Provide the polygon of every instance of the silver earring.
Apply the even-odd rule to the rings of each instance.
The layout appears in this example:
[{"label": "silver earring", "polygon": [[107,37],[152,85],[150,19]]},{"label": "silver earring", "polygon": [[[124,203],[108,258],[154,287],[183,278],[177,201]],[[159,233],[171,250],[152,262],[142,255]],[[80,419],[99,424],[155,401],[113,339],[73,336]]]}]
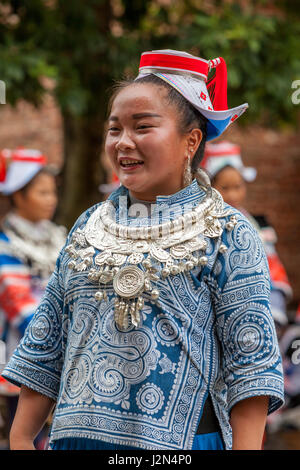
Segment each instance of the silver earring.
[{"label": "silver earring", "polygon": [[183,179],[184,177],[184,187],[189,186],[192,182],[192,176],[191,163],[191,159],[190,155],[188,155],[185,165]]}]

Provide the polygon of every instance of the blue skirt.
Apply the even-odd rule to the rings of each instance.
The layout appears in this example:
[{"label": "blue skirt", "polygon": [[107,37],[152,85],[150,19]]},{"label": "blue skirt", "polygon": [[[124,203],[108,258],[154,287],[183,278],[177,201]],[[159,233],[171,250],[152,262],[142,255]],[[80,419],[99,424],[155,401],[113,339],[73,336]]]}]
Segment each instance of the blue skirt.
[{"label": "blue skirt", "polygon": [[[49,447],[53,450],[141,450],[135,447],[131,447],[108,443],[103,441],[99,440],[84,438],[64,438],[52,442]],[[194,439],[192,450],[224,450],[223,442],[220,433],[216,432],[215,433],[203,434],[196,435]]]}]

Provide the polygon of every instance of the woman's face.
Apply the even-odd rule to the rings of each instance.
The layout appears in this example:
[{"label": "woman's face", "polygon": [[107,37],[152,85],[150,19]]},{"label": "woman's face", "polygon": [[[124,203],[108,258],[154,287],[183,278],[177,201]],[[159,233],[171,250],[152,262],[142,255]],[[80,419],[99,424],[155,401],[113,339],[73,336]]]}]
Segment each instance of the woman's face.
[{"label": "woman's face", "polygon": [[57,204],[57,196],[55,179],[52,175],[45,173],[39,173],[34,179],[31,184],[27,187],[25,191],[17,191],[13,196],[14,201],[16,208],[16,213],[22,217],[33,222],[37,222],[44,219],[50,219],[53,217]]},{"label": "woman's face", "polygon": [[163,88],[152,84],[133,84],[120,91],[114,100],[111,111],[105,145],[105,150],[116,173],[121,183],[130,190],[131,194],[138,199],[152,201],[159,195],[173,194],[182,188],[183,174],[189,142],[189,136],[180,134],[176,107],[167,103],[166,96],[167,91]]},{"label": "woman's face", "polygon": [[246,185],[244,180],[239,171],[234,168],[230,167],[226,167],[217,174],[214,180],[213,185],[221,194],[225,202],[234,207],[237,208],[241,207],[245,199],[246,195]]}]

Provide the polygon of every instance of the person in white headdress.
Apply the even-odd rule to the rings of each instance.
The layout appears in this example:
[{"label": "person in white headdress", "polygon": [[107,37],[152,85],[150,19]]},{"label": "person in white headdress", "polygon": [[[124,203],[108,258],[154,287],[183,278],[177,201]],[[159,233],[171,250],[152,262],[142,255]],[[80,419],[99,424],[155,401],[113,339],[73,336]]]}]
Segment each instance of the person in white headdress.
[{"label": "person in white headdress", "polygon": [[[198,170],[206,141],[217,137],[246,110],[247,104],[227,110],[226,62],[220,58],[209,61],[183,52],[166,50],[142,53],[138,79],[118,85],[111,99],[105,145],[105,151],[121,184],[105,201],[87,210],[76,222],[61,253],[43,299],[23,339],[3,373],[5,378],[22,386],[18,409],[11,433],[11,449],[33,449],[33,438],[51,409],[55,408],[49,443],[50,449],[107,449],[114,450],[153,449],[169,450],[192,449],[260,449],[267,414],[281,406],[283,401],[283,382],[281,362],[275,328],[268,301],[269,273],[261,241],[251,224],[240,212],[224,203],[220,194],[212,188],[204,172]],[[207,77],[215,69],[215,77]]]},{"label": "person in white headdress", "polygon": [[240,211],[248,218],[258,231],[263,242],[267,257],[270,271],[271,285],[271,293],[270,297],[271,309],[276,325],[278,337],[280,338],[288,323],[287,306],[292,298],[292,289],[285,269],[276,249],[277,238],[277,234],[264,215],[254,215],[249,213],[244,206],[247,195],[247,183],[251,183],[255,180],[257,172],[255,168],[245,166],[242,159],[240,146],[228,141],[223,140],[215,143],[207,142],[201,167],[207,170],[211,179],[212,184],[221,194],[225,202],[236,208]]},{"label": "person in white headdress", "polygon": [[[46,158],[39,150],[20,148],[15,150],[3,149],[0,155],[2,172],[0,176],[0,192],[10,200],[11,209],[1,222],[0,229],[0,325],[1,339],[6,347],[6,360],[8,360],[22,337],[45,291],[46,286],[53,271],[58,254],[66,239],[66,230],[51,222],[57,203],[56,185],[54,170],[47,166]],[[19,388],[0,378],[0,395],[9,397],[9,409],[13,415],[13,409],[19,393]]]}]

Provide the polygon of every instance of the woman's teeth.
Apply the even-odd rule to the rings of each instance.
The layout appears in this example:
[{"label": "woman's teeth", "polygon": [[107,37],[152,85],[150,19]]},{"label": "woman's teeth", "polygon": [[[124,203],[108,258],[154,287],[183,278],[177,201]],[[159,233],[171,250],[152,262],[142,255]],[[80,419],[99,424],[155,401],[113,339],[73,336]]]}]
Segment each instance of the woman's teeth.
[{"label": "woman's teeth", "polygon": [[122,166],[128,167],[142,164],[144,163],[141,161],[124,160],[123,160],[120,163],[121,167]]}]

